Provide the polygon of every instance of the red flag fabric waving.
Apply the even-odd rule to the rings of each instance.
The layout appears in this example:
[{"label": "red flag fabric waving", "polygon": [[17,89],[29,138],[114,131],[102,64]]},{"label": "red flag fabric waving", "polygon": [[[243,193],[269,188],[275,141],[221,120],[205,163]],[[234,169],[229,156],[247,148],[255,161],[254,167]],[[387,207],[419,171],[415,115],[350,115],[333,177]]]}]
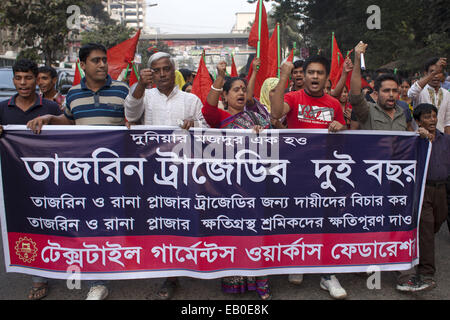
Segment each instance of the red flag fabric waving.
[{"label": "red flag fabric waving", "polygon": [[[259,57],[261,61],[260,68],[258,71],[254,91],[254,96],[259,99],[261,87],[268,76],[268,64],[269,32],[267,20],[267,13],[263,4],[262,0],[259,0],[257,6],[255,16],[255,21],[253,25],[249,36],[248,43],[249,46],[256,48],[258,47],[258,40],[260,43],[260,57]],[[259,37],[259,22],[261,21],[261,37]],[[249,72],[248,78],[250,78],[252,70],[252,68]],[[260,18],[260,4],[261,6],[261,20]]]},{"label": "red flag fabric waving", "polygon": [[205,63],[204,58],[205,54],[204,51],[200,60],[198,70],[194,80],[191,93],[195,94],[200,100],[204,105],[207,97],[213,83],[208,70]]},{"label": "red flag fabric waving", "polygon": [[332,84],[332,88],[335,88],[341,76],[344,63],[344,58],[339,48],[335,37],[333,32],[332,41],[333,39],[332,48],[332,58],[330,75],[329,79],[331,80]]},{"label": "red flag fabric waving", "polygon": [[113,47],[107,50],[108,66],[108,72],[112,79],[117,80],[117,79],[124,69],[128,68],[126,67],[132,68],[132,63],[134,59],[138,42],[140,37],[141,29],[139,29],[134,37],[124,41]]},{"label": "red flag fabric waving", "polygon": [[[293,62],[294,58],[294,51],[295,49],[293,48],[290,53],[286,61],[291,62]],[[290,81],[288,80],[286,84],[286,88],[289,88]]]},{"label": "red flag fabric waving", "polygon": [[294,56],[294,49],[292,49],[289,56],[288,55],[287,61],[292,62],[293,62]]},{"label": "red flag fabric waving", "polygon": [[137,72],[135,64],[133,63],[130,67],[130,73],[128,77],[128,83],[130,87],[136,83],[138,82],[138,75],[136,74]]},{"label": "red flag fabric waving", "polygon": [[232,59],[231,72],[231,77],[238,77],[238,73],[237,68],[235,62],[234,55],[232,55]]},{"label": "red flag fabric waving", "polygon": [[278,32],[279,24],[277,23],[272,35],[269,41],[268,52],[268,72],[267,77],[278,77],[278,67],[279,69],[278,60],[279,56],[278,39]]},{"label": "red flag fabric waving", "polygon": [[79,60],[77,60],[77,62],[75,66],[75,71],[74,80],[72,84],[72,86],[76,86],[76,85],[80,84],[81,80],[83,77],[81,73],[82,72],[81,68],[79,64]]}]

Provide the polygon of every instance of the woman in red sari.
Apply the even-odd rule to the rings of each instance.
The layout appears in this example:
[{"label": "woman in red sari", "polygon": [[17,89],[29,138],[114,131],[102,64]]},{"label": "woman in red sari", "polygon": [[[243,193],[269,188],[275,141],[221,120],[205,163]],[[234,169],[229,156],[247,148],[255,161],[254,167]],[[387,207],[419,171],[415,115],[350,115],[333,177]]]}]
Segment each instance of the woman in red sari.
[{"label": "woman in red sari", "polygon": [[[270,116],[264,105],[260,104],[257,100],[253,98],[253,88],[256,77],[256,72],[254,72],[248,87],[245,79],[239,78],[232,78],[225,81],[226,69],[226,62],[220,62],[217,67],[218,75],[210,91],[202,111],[205,119],[212,128],[241,129],[252,129],[257,132],[263,129],[271,128],[270,120]],[[222,291],[226,293],[243,293],[247,291],[256,291],[262,300],[269,300],[272,298],[269,287],[268,276],[257,277],[231,276],[222,278]],[[218,108],[219,98],[222,96],[226,110],[222,110]],[[254,64],[254,70],[257,70],[258,60]]]},{"label": "woman in red sari", "polygon": [[[252,76],[247,87],[246,80],[240,77],[225,79],[226,71],[226,62],[221,62],[217,65],[218,75],[212,86],[206,101],[202,110],[204,117],[208,124],[212,128],[239,129],[253,129],[257,130],[270,128],[270,116],[267,108],[258,101],[253,98],[253,90],[257,72],[253,72]],[[219,109],[218,105],[221,95],[226,110]],[[254,71],[259,63],[259,60],[255,60],[254,65]]]}]

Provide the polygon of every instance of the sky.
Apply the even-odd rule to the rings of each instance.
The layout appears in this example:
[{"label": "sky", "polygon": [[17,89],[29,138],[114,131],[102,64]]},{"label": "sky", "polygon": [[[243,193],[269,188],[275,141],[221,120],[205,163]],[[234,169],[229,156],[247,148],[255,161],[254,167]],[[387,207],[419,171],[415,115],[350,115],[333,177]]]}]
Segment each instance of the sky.
[{"label": "sky", "polygon": [[[236,20],[235,15],[238,12],[256,12],[256,3],[250,4],[245,0],[146,0],[147,4],[157,3],[157,6],[147,8],[147,24],[151,27],[160,28],[161,33],[181,34],[192,33],[229,33],[234,25]],[[269,11],[272,5],[265,3],[266,10]]]}]

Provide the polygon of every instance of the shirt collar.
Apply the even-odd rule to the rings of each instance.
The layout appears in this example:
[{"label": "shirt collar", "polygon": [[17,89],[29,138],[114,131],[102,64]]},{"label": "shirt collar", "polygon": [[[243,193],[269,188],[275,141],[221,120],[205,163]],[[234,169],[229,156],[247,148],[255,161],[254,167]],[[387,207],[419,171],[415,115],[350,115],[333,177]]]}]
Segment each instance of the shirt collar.
[{"label": "shirt collar", "polygon": [[[101,89],[106,88],[111,87],[112,81],[112,79],[110,75],[107,75],[106,82],[102,88],[99,90],[103,90]],[[86,85],[86,79],[87,78],[83,77],[80,83],[82,89],[85,90],[90,90]]]},{"label": "shirt collar", "polygon": [[[405,113],[404,112],[403,110],[396,102],[395,109],[396,111],[394,115],[394,119],[400,116]],[[375,103],[374,106],[380,111],[384,113],[386,113],[386,112],[382,107],[377,104],[379,103]]]},{"label": "shirt collar", "polygon": [[[429,84],[425,84],[427,85],[423,88],[426,89],[428,89],[426,90],[431,89],[435,94],[436,92],[435,88],[431,87]],[[442,91],[442,86],[441,86],[438,91],[438,94],[441,89]]]},{"label": "shirt collar", "polygon": [[158,93],[162,96],[167,97],[167,99],[168,99],[174,96],[180,92],[180,91],[177,85],[175,85],[173,90],[172,91],[169,95],[170,96],[167,96],[160,91],[156,88]]}]

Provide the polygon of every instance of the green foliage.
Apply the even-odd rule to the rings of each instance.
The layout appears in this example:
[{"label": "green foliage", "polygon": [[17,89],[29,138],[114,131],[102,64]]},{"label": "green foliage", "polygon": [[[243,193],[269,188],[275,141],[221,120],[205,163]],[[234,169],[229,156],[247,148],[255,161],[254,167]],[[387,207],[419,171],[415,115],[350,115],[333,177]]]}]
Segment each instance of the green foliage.
[{"label": "green foliage", "polygon": [[[424,61],[433,56],[449,57],[450,52],[450,7],[447,0],[402,0],[398,1],[386,0],[275,0],[276,5],[271,16],[277,21],[285,25],[288,20],[297,22],[298,29],[294,28],[290,31],[299,33],[304,37],[301,46],[309,47],[311,54],[321,50],[323,55],[331,58],[331,46],[332,32],[334,32],[340,48],[343,54],[353,49],[360,40],[369,44],[366,59],[367,67],[372,70],[387,65],[411,72],[421,71]],[[367,21],[371,14],[367,14],[368,7],[375,4],[381,8],[381,29],[370,30],[367,26]],[[282,34],[289,37],[288,42],[293,42],[289,31],[284,30]],[[246,0],[250,3],[254,3],[258,0]],[[288,26],[296,26],[292,22]]]},{"label": "green foliage", "polygon": [[96,29],[89,31],[85,31],[81,33],[82,40],[81,43],[83,45],[89,43],[99,43],[104,45],[108,49],[130,38],[135,34],[135,30],[127,27],[121,24],[117,24],[105,25],[102,24]]},{"label": "green foliage", "polygon": [[66,47],[66,42],[69,31],[67,27],[67,20],[72,14],[67,12],[67,7],[74,5],[78,5],[82,14],[98,13],[103,20],[104,14],[99,13],[98,9],[101,4],[101,0],[7,0],[0,1],[0,28],[9,30],[16,33],[16,39],[12,40],[10,39],[6,40],[11,45],[20,47],[26,49],[26,53],[34,52],[33,55],[40,54],[47,65],[52,64],[62,57]]},{"label": "green foliage", "polygon": [[379,0],[375,2],[381,9],[381,29],[369,30],[366,23],[370,15],[366,12],[368,7],[375,3],[371,0],[312,0],[303,2],[301,12],[305,15],[303,31],[310,47],[321,48],[326,56],[331,57],[331,33],[334,32],[343,55],[349,50],[353,49],[360,40],[369,44],[366,60],[368,67],[373,70],[385,65],[412,72],[421,70],[425,60],[433,56],[441,56],[448,57],[450,53],[450,40],[449,36],[450,28],[448,17],[450,13],[447,2],[439,0],[423,0],[401,1]]}]

